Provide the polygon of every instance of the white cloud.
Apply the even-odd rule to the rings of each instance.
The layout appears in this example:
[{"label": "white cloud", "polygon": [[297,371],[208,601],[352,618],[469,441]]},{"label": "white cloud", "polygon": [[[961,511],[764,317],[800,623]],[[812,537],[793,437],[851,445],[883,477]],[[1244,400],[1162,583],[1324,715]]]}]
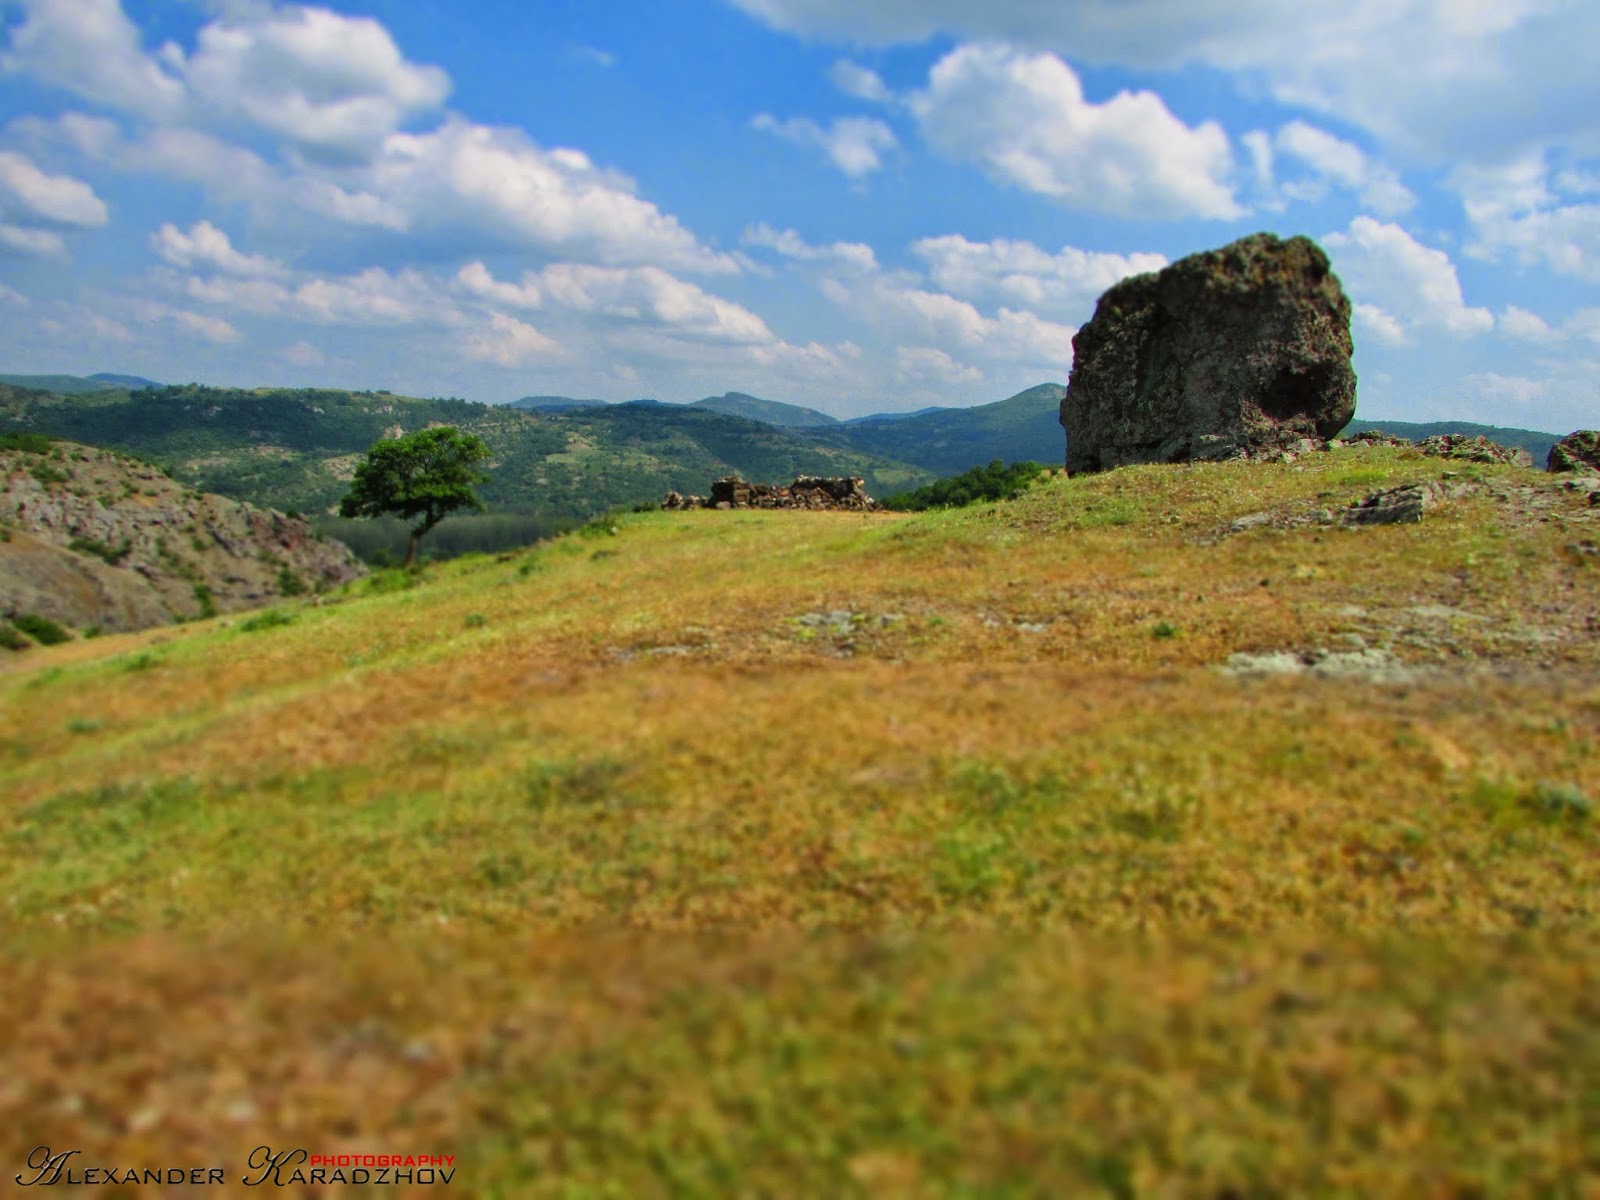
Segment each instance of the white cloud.
[{"label": "white cloud", "polygon": [[1489,309],[1466,306],[1455,267],[1446,252],[1421,245],[1398,225],[1382,223],[1368,216],[1357,216],[1345,231],[1328,234],[1322,241],[1356,306],[1356,315],[1382,340],[1397,341],[1396,329],[1405,337],[1415,330],[1437,330],[1457,336],[1470,336],[1492,330],[1495,321]]},{"label": "white cloud", "polygon": [[77,228],[103,228],[109,218],[107,206],[86,183],[68,176],[46,174],[26,156],[0,150],[0,210],[21,208],[20,216],[30,221]]},{"label": "white cloud", "polygon": [[819,246],[808,244],[794,229],[778,231],[763,222],[747,228],[740,240],[747,245],[766,247],[787,258],[809,261],[826,261],[865,270],[877,270],[876,254],[871,247],[863,243],[839,242]]},{"label": "white cloud", "polygon": [[958,47],[933,66],[927,89],[913,96],[910,103],[927,143],[952,160],[978,164],[996,180],[1050,197],[1070,207],[1144,219],[1194,217],[1229,219],[1243,215],[1228,179],[1234,167],[1227,135],[1215,121],[1189,128],[1152,92],[1123,92],[1100,105],[1087,100],[1075,71],[1057,56],[988,43]]},{"label": "white cloud", "polygon": [[536,278],[538,289],[550,304],[576,312],[656,325],[676,337],[736,344],[764,344],[777,340],[762,318],[742,306],[713,295],[656,267],[612,268],[573,263],[558,263],[544,269]]},{"label": "white cloud", "polygon": [[335,278],[316,278],[302,284],[293,291],[294,302],[303,312],[322,322],[368,326],[404,325],[435,321],[449,323],[454,308],[441,298],[435,285],[419,271],[408,269],[392,272],[375,266],[352,275]]},{"label": "white cloud", "polygon": [[210,266],[230,275],[247,278],[280,277],[286,273],[283,264],[266,256],[246,254],[235,249],[226,233],[209,222],[202,219],[186,233],[170,223],[163,224],[151,237],[151,245],[161,257],[174,265],[185,268]]},{"label": "white cloud", "polygon": [[240,118],[310,151],[357,157],[369,156],[410,114],[436,108],[450,91],[449,77],[439,68],[406,62],[384,26],[369,17],[352,17],[321,8],[292,6],[281,9],[248,9],[243,19],[214,21],[199,30],[195,50],[181,65],[195,105],[209,114]]},{"label": "white cloud", "polygon": [[309,368],[325,365],[326,359],[320,350],[304,340],[298,340],[282,348],[280,352],[281,357],[294,365]]},{"label": "white cloud", "polygon": [[1586,175],[1566,170],[1552,179],[1543,155],[1533,153],[1493,167],[1468,165],[1453,171],[1450,182],[1460,192],[1473,235],[1468,254],[1493,261],[1507,255],[1521,265],[1538,265],[1591,282],[1600,282],[1600,203],[1571,201],[1588,192]]},{"label": "white cloud", "polygon": [[61,236],[51,231],[16,226],[0,222],[0,246],[15,252],[32,255],[46,255],[64,253],[65,243]]},{"label": "white cloud", "polygon": [[881,168],[884,154],[899,145],[892,131],[884,122],[873,118],[853,117],[838,118],[825,128],[809,118],[791,118],[781,121],[764,112],[752,119],[752,128],[771,133],[796,144],[821,149],[838,169],[852,178],[859,178]]},{"label": "white cloud", "polygon": [[125,15],[118,0],[22,0],[26,18],[12,33],[7,52],[0,56],[0,68],[25,73],[90,100],[149,117],[171,115],[184,103],[184,85],[144,52],[138,30]]},{"label": "white cloud", "polygon": [[1404,345],[1407,340],[1406,330],[1400,321],[1380,307],[1365,303],[1354,303],[1353,308],[1353,320],[1357,327],[1372,335],[1380,343],[1392,347]]},{"label": "white cloud", "polygon": [[941,383],[968,384],[981,382],[984,377],[980,369],[956,361],[944,351],[933,347],[913,347],[901,346],[896,349],[896,377],[904,381],[929,380]]},{"label": "white cloud", "polygon": [[1416,198],[1400,181],[1398,175],[1391,169],[1372,162],[1360,147],[1297,119],[1282,127],[1276,135],[1275,147],[1282,154],[1296,159],[1312,168],[1319,182],[1332,184],[1357,194],[1364,206],[1382,216],[1396,216],[1415,207]]},{"label": "white cloud", "polygon": [[974,305],[944,293],[928,291],[908,281],[883,275],[847,281],[829,277],[820,284],[825,296],[869,326],[891,335],[900,335],[916,341],[960,347],[971,353],[1030,366],[1065,367],[1071,363],[1074,328],[1048,321],[1029,311],[1001,308],[993,318],[983,315]]},{"label": "white cloud", "polygon": [[596,47],[585,45],[573,46],[571,52],[574,57],[606,69],[615,66],[617,61],[615,54]]},{"label": "white cloud", "polygon": [[559,356],[562,350],[558,344],[534,327],[508,315],[496,312],[489,315],[487,327],[472,331],[463,338],[462,347],[467,357],[488,361],[507,368],[519,367],[533,361]]},{"label": "white cloud", "polygon": [[475,296],[515,308],[536,309],[542,306],[543,297],[532,272],[525,273],[521,283],[515,284],[495,280],[485,265],[480,261],[469,263],[461,268],[456,277],[458,284]]},{"label": "white cloud", "polygon": [[829,72],[829,78],[840,91],[857,98],[878,103],[888,103],[894,99],[893,94],[879,75],[870,69],[848,60],[835,61]]},{"label": "white cloud", "polygon": [[1501,314],[1498,320],[1498,327],[1505,335],[1523,340],[1542,341],[1550,339],[1553,335],[1553,331],[1548,323],[1541,316],[1513,305],[1506,308]]},{"label": "white cloud", "polygon": [[30,305],[28,298],[14,289],[4,284],[0,284],[0,302],[26,307]]},{"label": "white cloud", "polygon": [[457,229],[477,239],[533,245],[552,253],[616,265],[645,263],[702,272],[737,272],[738,266],[729,256],[706,249],[679,221],[633,193],[633,183],[624,176],[597,167],[580,151],[563,148],[544,150],[518,130],[477,125],[454,118],[425,134],[396,134],[387,139],[381,154],[360,176],[368,191],[405,213],[408,229]]},{"label": "white cloud", "polygon": [[920,43],[939,33],[959,41],[992,40],[1068,56],[1074,61],[1161,70],[1196,64],[1236,73],[1256,88],[1260,80],[1278,101],[1329,114],[1368,130],[1401,154],[1425,162],[1497,156],[1517,148],[1543,144],[1595,151],[1600,135],[1591,114],[1600,110],[1600,76],[1592,68],[1590,48],[1600,43],[1600,6],[1568,0],[1412,0],[1401,3],[1352,3],[1342,0],[1077,0],[1069,3],[1011,0],[732,0],[737,5],[775,28],[861,44]]},{"label": "white cloud", "polygon": [[1068,246],[1053,255],[1026,241],[999,239],[988,242],[973,242],[958,234],[918,240],[910,249],[928,264],[931,279],[948,292],[970,299],[997,299],[1074,315],[1091,306],[1110,286],[1130,275],[1159,270],[1168,264],[1164,256],[1152,253],[1121,254],[1087,251]]}]

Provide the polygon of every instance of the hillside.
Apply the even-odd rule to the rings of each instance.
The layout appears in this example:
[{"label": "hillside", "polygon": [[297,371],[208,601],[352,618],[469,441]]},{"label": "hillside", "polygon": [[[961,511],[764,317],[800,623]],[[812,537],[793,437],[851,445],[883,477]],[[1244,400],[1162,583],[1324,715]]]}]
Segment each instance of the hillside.
[{"label": "hillside", "polygon": [[36,438],[0,438],[0,618],[42,617],[74,630],[123,631],[241,609],[347,582],[365,572],[345,546],[316,537],[306,521],[188,489],[149,465],[109,450]]},{"label": "hillside", "polygon": [[669,490],[702,492],[717,476],[738,473],[754,480],[788,480],[801,473],[864,476],[871,491],[887,492],[928,482],[930,473],[880,455],[846,446],[819,445],[774,426],[689,406],[624,404],[543,413],[450,400],[424,400],[370,392],[172,387],[133,392],[110,390],[63,396],[0,385],[0,431],[34,431],[139,454],[168,466],[179,480],[208,491],[282,509],[324,514],[335,508],[361,455],[377,440],[438,423],[453,424],[483,436],[494,452],[491,482],[480,490],[493,511],[534,514],[553,524],[580,520],[612,507],[656,501]]},{"label": "hillside", "polygon": [[[243,1146],[454,1154],[457,1193],[476,1196],[1585,1196],[1600,1186],[1593,1136],[1600,978],[1600,510],[1543,473],[1355,446],[1289,463],[1147,466],[1037,484],[1016,501],[923,515],[705,511],[622,515],[510,559],[475,557],[360,582],[254,629],[216,620],[29,651],[0,665],[0,1056],[0,1157],[17,1164],[38,1144],[82,1150],[82,1164],[240,1164]],[[1291,521],[1404,483],[1438,490],[1420,524],[1348,529]]]},{"label": "hillside", "polygon": [[1352,421],[1340,435],[1348,437],[1367,430],[1381,430],[1415,441],[1430,437],[1448,434],[1483,436],[1501,445],[1526,449],[1531,454],[1535,467],[1544,468],[1551,448],[1565,434],[1453,421],[1418,423],[1398,421],[1357,419]]},{"label": "hillside", "polygon": [[1058,384],[1041,384],[999,402],[962,409],[937,409],[910,416],[871,419],[804,431],[815,441],[863,453],[898,458],[940,476],[954,475],[997,458],[1005,461],[1032,460],[1054,466],[1065,458],[1065,437],[1059,422],[1059,405],[1065,390]]},{"label": "hillside", "polygon": [[721,396],[706,397],[691,406],[785,427],[800,428],[835,425],[839,423],[836,418],[816,410],[796,405],[766,400],[740,392],[729,392]]}]

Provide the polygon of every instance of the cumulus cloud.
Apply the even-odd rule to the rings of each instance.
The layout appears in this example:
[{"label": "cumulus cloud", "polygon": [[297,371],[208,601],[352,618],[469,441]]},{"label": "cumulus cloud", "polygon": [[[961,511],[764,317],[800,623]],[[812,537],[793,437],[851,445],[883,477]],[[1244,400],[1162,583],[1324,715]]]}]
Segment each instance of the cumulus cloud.
[{"label": "cumulus cloud", "polygon": [[1087,251],[1067,245],[1053,255],[1028,241],[1000,239],[976,243],[959,234],[920,239],[911,246],[913,252],[927,263],[931,279],[951,294],[972,299],[993,299],[1076,314],[1092,306],[1101,294],[1118,281],[1130,275],[1159,270],[1168,264],[1164,255],[1149,253],[1121,254]]},{"label": "cumulus cloud", "polygon": [[853,178],[860,178],[882,167],[884,153],[894,149],[898,143],[891,129],[883,122],[874,118],[853,117],[837,118],[827,128],[808,118],[790,118],[781,120],[762,112],[752,119],[752,128],[771,133],[795,144],[820,149],[839,170]]},{"label": "cumulus cloud", "polygon": [[1424,246],[1398,225],[1382,223],[1368,216],[1358,216],[1344,232],[1329,233],[1323,241],[1343,282],[1352,295],[1358,319],[1384,340],[1395,342],[1417,330],[1435,330],[1464,338],[1486,332],[1494,327],[1494,317],[1488,309],[1466,305],[1454,263],[1444,251]]},{"label": "cumulus cloud", "polygon": [[870,69],[848,60],[835,61],[829,72],[829,77],[836,87],[847,95],[877,103],[888,103],[894,99],[893,94],[879,75]]},{"label": "cumulus cloud", "polygon": [[304,150],[357,158],[372,152],[410,115],[437,107],[450,91],[449,77],[439,68],[407,62],[383,25],[371,18],[350,16],[315,7],[291,7],[275,10],[248,9],[241,19],[222,19],[200,28],[194,52],[185,59],[174,53],[195,104],[209,113],[238,118],[289,140]]},{"label": "cumulus cloud", "polygon": [[289,344],[280,351],[280,356],[285,360],[297,366],[308,368],[322,366],[326,361],[324,354],[316,347],[302,339]]},{"label": "cumulus cloud", "polygon": [[762,318],[742,306],[713,295],[656,267],[612,268],[573,263],[558,263],[544,269],[537,277],[537,287],[550,302],[575,312],[604,316],[630,322],[648,322],[677,336],[736,344],[763,344],[777,340]]},{"label": "cumulus cloud", "polygon": [[123,12],[119,0],[23,0],[24,20],[14,30],[0,64],[7,71],[22,72],[95,102],[150,117],[170,116],[185,104],[185,85],[144,50],[138,30]]},{"label": "cumulus cloud", "polygon": [[218,345],[239,340],[239,332],[231,323],[217,316],[174,307],[157,301],[141,300],[134,307],[139,319],[147,323],[165,322],[187,334]]},{"label": "cumulus cloud", "polygon": [[109,217],[107,206],[86,183],[68,176],[46,174],[26,156],[0,150],[0,211],[9,211],[32,221],[58,226],[81,228],[104,227]]},{"label": "cumulus cloud", "polygon": [[1587,175],[1569,170],[1552,176],[1543,154],[1531,154],[1490,167],[1467,165],[1453,172],[1450,182],[1461,195],[1473,235],[1466,252],[1476,257],[1493,261],[1508,257],[1521,265],[1537,265],[1591,282],[1600,282],[1600,204],[1580,199],[1589,192]]},{"label": "cumulus cloud", "polygon": [[184,268],[212,267],[230,275],[251,278],[282,276],[286,272],[283,264],[267,256],[246,254],[235,249],[226,233],[208,221],[202,220],[185,232],[170,223],[164,224],[151,238],[152,248],[169,263]]},{"label": "cumulus cloud", "polygon": [[910,105],[928,145],[952,160],[977,164],[997,181],[1047,196],[1070,207],[1135,218],[1235,218],[1243,214],[1228,180],[1234,166],[1227,135],[1215,121],[1187,127],[1154,92],[1123,92],[1100,105],[1087,100],[1074,69],[1053,54],[1027,52],[997,43],[960,46],[934,65],[926,89],[912,96]]},{"label": "cumulus cloud", "polygon": [[1416,198],[1403,184],[1392,169],[1373,162],[1361,148],[1298,119],[1278,130],[1274,144],[1281,155],[1296,159],[1313,171],[1312,186],[1295,191],[1290,183],[1285,190],[1298,198],[1315,199],[1330,185],[1355,193],[1365,207],[1381,216],[1397,216],[1415,207]]},{"label": "cumulus cloud", "polygon": [[490,313],[486,326],[472,331],[463,338],[462,345],[467,357],[488,361],[507,368],[522,366],[532,361],[557,357],[561,352],[560,346],[533,326],[503,313]]},{"label": "cumulus cloud", "polygon": [[1533,143],[1596,151],[1600,136],[1589,114],[1600,109],[1600,77],[1593,70],[1589,48],[1600,42],[1600,6],[1535,0],[1464,3],[1460,0],[1416,0],[1401,4],[1352,4],[1345,0],[1308,0],[1292,5],[1276,0],[1084,0],[1055,4],[1021,0],[731,0],[774,29],[869,44],[920,43],[937,34],[968,41],[999,41],[1071,57],[1074,61],[1161,70],[1198,63],[1263,83],[1278,101],[1330,114],[1366,129],[1403,156],[1434,163],[1463,158],[1493,158]]},{"label": "cumulus cloud", "polygon": [[60,235],[51,231],[17,226],[0,222],[0,249],[28,255],[46,255],[64,253],[66,244]]},{"label": "cumulus cloud", "polygon": [[26,296],[6,285],[0,283],[0,302],[23,307],[29,306],[30,302]]},{"label": "cumulus cloud", "polygon": [[748,228],[741,237],[743,244],[768,248],[787,258],[805,261],[819,261],[874,271],[878,266],[875,252],[868,244],[852,242],[836,242],[825,245],[811,245],[792,229],[780,231],[764,223],[759,223]]},{"label": "cumulus cloud", "polygon": [[900,346],[896,348],[895,365],[896,377],[903,381],[930,380],[940,383],[967,384],[981,382],[984,377],[981,369],[955,361],[947,352],[937,348]]},{"label": "cumulus cloud", "polygon": [[[407,61],[380,22],[307,6],[236,5],[230,14],[202,25],[191,53],[172,43],[150,55],[116,0],[28,0],[28,17],[13,35],[6,65],[118,109],[140,127],[128,134],[103,118],[71,113],[52,122],[31,117],[24,127],[29,135],[67,145],[119,169],[194,181],[218,199],[249,205],[259,224],[326,233],[326,221],[380,231],[430,235],[456,248],[473,245],[533,249],[554,258],[579,257],[610,265],[650,264],[702,272],[738,272],[738,261],[705,246],[674,217],[637,195],[632,179],[598,166],[579,150],[538,146],[518,129],[483,126],[452,116],[424,131],[406,130],[405,121],[439,106],[450,88],[444,71]],[[846,127],[833,137],[837,154],[852,165],[877,142],[873,132]],[[253,135],[250,147],[220,135],[241,129]],[[275,139],[278,162],[258,145]]]}]

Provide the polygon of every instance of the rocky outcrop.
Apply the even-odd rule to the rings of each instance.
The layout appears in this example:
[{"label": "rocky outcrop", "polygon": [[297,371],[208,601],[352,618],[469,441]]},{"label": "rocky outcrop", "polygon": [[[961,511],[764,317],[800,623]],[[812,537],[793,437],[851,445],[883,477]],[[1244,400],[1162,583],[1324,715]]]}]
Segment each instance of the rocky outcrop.
[{"label": "rocky outcrop", "polygon": [[1133,463],[1213,460],[1275,453],[1301,439],[1325,440],[1337,434],[1354,416],[1356,379],[1351,363],[1350,304],[1323,251],[1306,237],[1283,240],[1265,232],[1179,261],[1158,273],[1135,276],[1117,283],[1100,298],[1094,316],[1074,337],[1074,364],[1059,415],[1067,435],[1068,473],[1102,470]]},{"label": "rocky outcrop", "polygon": [[876,501],[866,493],[861,477],[823,477],[799,476],[788,486],[748,482],[736,477],[724,477],[713,482],[710,498],[669,492],[662,502],[662,509],[675,510],[695,508],[730,509],[788,509],[873,511],[878,507]]},{"label": "rocky outcrop", "polygon": [[123,631],[269,603],[283,596],[318,590],[356,578],[366,570],[344,544],[316,535],[306,520],[186,488],[153,467],[109,450],[56,441],[43,453],[14,449],[0,450],[0,616],[36,614],[73,628]]},{"label": "rocky outcrop", "polygon": [[1600,431],[1582,430],[1570,434],[1556,443],[1550,450],[1547,461],[1547,469],[1551,472],[1600,473]]},{"label": "rocky outcrop", "polygon": [[1423,455],[1489,464],[1493,463],[1529,467],[1533,465],[1532,455],[1520,447],[1505,447],[1482,436],[1444,434],[1426,438],[1416,443],[1414,448]]}]

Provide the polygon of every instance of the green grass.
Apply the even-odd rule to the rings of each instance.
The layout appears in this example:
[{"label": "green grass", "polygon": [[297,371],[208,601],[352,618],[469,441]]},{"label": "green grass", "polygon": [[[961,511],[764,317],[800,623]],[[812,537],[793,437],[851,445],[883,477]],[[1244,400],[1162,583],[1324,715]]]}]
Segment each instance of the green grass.
[{"label": "green grass", "polygon": [[[1445,467],[1397,450],[1360,450],[1282,465],[1143,468],[1040,482],[1016,500],[923,514],[620,512],[517,558],[476,557],[377,575],[301,606],[29,651],[0,670],[0,937],[10,986],[0,990],[0,1053],[18,1066],[0,1097],[0,1155],[59,1143],[96,1162],[227,1158],[241,1144],[425,1145],[460,1154],[463,1195],[1196,1196],[1583,1196],[1600,1183],[1594,1152],[1600,748],[1600,579],[1567,554],[1590,510],[1554,491],[1542,510],[1481,494],[1445,504],[1417,528],[1226,530],[1239,515],[1333,507]],[[1344,648],[1353,637],[1422,672],[1405,682],[1219,674],[1231,653]],[[1538,486],[1534,474],[1489,467],[1483,477]],[[63,1033],[93,1013],[95,1040]]]}]

